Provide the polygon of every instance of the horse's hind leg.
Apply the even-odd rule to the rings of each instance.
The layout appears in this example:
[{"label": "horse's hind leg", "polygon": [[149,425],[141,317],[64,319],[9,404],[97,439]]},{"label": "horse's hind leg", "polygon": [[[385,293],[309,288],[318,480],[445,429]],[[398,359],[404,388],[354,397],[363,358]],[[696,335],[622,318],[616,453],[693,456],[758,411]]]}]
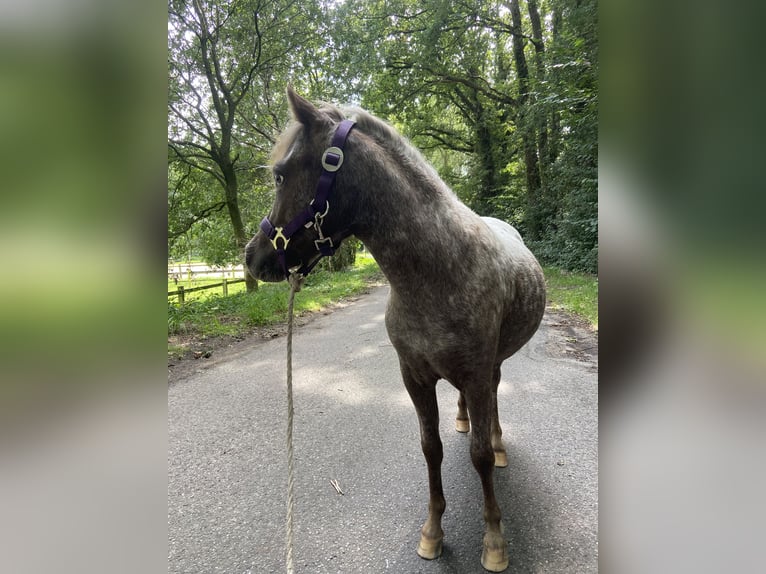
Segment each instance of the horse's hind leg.
[{"label": "horse's hind leg", "polygon": [[493,398],[494,382],[490,385],[486,379],[482,381],[476,380],[473,385],[466,388],[466,400],[472,425],[471,455],[472,461],[481,479],[484,497],[484,517],[486,526],[481,563],[485,569],[494,572],[500,572],[507,568],[509,561],[507,547],[501,528],[501,515],[494,491],[493,475],[495,463],[495,454],[492,442],[493,429],[496,416],[496,402]]},{"label": "horse's hind leg", "polygon": [[497,390],[500,380],[501,375],[500,364],[494,368],[492,383],[492,414],[491,441],[494,453],[494,463],[496,467],[506,467],[508,463],[506,451],[502,439],[502,429],[499,422],[499,418],[497,402]]},{"label": "horse's hind leg", "polygon": [[[497,389],[500,379],[500,368],[498,365],[493,374],[492,389],[492,417],[491,440],[495,457],[495,467],[506,467],[508,463],[506,451],[502,439],[502,429],[499,423],[499,419],[497,403]],[[463,392],[460,392],[458,402],[458,410],[456,418],[456,431],[463,433],[467,433],[470,429],[470,421]]]},{"label": "horse's hind leg", "polygon": [[429,498],[428,517],[421,531],[421,537],[417,551],[418,555],[425,559],[434,559],[440,556],[442,552],[443,531],[441,527],[441,519],[446,506],[443,491],[441,473],[441,465],[443,457],[443,449],[439,434],[439,426],[438,405],[436,395],[436,377],[431,380],[420,380],[402,363],[401,368],[405,385],[414,405],[420,422],[421,444],[428,468],[429,484]]},{"label": "horse's hind leg", "polygon": [[456,418],[456,429],[458,432],[465,433],[469,432],[470,428],[470,421],[466,406],[465,398],[462,390],[459,394],[458,405],[458,410]]}]

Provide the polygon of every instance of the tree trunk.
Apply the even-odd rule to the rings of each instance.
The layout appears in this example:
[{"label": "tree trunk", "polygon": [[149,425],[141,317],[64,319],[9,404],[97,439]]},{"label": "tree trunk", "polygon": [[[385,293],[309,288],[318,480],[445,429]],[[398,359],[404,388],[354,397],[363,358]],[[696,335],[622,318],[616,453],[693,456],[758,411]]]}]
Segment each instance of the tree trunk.
[{"label": "tree trunk", "polygon": [[534,123],[529,116],[529,72],[524,50],[520,9],[518,0],[511,0],[510,7],[512,22],[512,47],[516,68],[519,87],[519,108],[516,118],[517,129],[521,132],[523,146],[527,188],[527,234],[530,240],[538,240],[542,236],[543,222],[540,216],[541,183]]},{"label": "tree trunk", "polygon": [[473,208],[481,215],[491,215],[494,210],[490,200],[497,194],[496,169],[493,153],[493,140],[490,127],[481,111],[475,127],[475,153],[478,163],[478,170],[479,184]]},{"label": "tree trunk", "polygon": [[[542,28],[540,16],[536,0],[528,0],[528,9],[532,30],[532,35],[535,52],[535,76],[539,86],[543,86],[546,78],[545,61],[545,50],[542,32]],[[546,114],[542,111],[536,109],[534,114],[538,137],[540,169],[543,186],[545,185],[549,155],[548,150],[548,131]]]},{"label": "tree trunk", "polygon": [[[225,190],[226,204],[231,221],[235,239],[242,255],[242,261],[244,261],[244,250],[249,238],[244,227],[238,202],[238,183],[235,172],[233,162],[222,162],[221,168],[226,182]],[[258,286],[257,280],[250,275],[245,267],[245,277],[246,289],[248,292],[257,290]]]},{"label": "tree trunk", "polygon": [[[550,173],[550,167],[555,159],[549,148],[549,119],[546,106],[534,105],[534,124],[537,134],[539,168],[540,178],[540,219],[544,222],[550,222],[554,219],[556,208],[549,177]],[[528,8],[532,30],[532,35],[535,52],[535,76],[538,86],[537,92],[543,92],[547,79],[547,74],[544,42],[540,14],[536,0],[527,0]]]},{"label": "tree trunk", "polygon": [[[548,144],[549,156],[549,162],[552,166],[558,155],[561,137],[561,131],[560,120],[558,112],[554,110],[551,113],[550,122],[549,145]],[[561,10],[556,2],[552,8],[552,39],[553,45],[555,47],[560,37],[562,22]]]}]

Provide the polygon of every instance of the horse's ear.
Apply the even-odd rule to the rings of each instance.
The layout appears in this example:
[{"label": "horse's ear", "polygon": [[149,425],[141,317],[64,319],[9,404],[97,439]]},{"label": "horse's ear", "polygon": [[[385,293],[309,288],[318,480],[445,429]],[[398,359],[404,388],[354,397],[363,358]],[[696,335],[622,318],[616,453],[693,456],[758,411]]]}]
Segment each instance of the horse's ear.
[{"label": "horse's ear", "polygon": [[320,111],[310,102],[296,93],[291,85],[287,86],[287,94],[292,114],[295,120],[308,127],[322,121],[322,116]]}]

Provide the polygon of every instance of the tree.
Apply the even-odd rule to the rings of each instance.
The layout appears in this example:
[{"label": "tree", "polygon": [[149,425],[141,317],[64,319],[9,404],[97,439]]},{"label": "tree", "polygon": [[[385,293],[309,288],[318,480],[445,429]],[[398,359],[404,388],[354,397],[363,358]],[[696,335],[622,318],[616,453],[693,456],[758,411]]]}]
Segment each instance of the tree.
[{"label": "tree", "polygon": [[539,160],[537,153],[538,146],[535,130],[535,123],[531,112],[533,103],[530,98],[530,77],[524,48],[526,36],[523,31],[519,4],[519,0],[511,0],[509,7],[512,21],[512,44],[518,87],[518,104],[516,122],[521,134],[527,186],[527,200],[526,229],[529,239],[533,241],[541,239],[544,223],[540,211],[542,188]]},{"label": "tree", "polygon": [[195,169],[186,162],[176,160],[170,162],[168,166],[168,245],[171,252],[176,241],[181,238],[186,236],[196,224],[222,211],[226,206],[226,202],[222,200],[212,191],[215,186],[214,178],[209,173]]},{"label": "tree", "polygon": [[[266,166],[273,139],[288,120],[283,90],[289,80],[312,99],[360,105],[391,122],[423,151],[459,196],[479,213],[504,218],[518,227],[543,261],[567,267],[595,271],[597,250],[597,15],[596,0],[490,0],[478,3],[465,0],[332,0],[170,0],[169,195],[169,233],[192,234],[197,246],[214,258],[240,250],[249,236],[241,222],[258,220],[270,205],[272,185]],[[220,238],[226,216],[234,239]]]},{"label": "tree", "polygon": [[440,150],[435,156],[447,167],[444,176],[462,198],[481,213],[488,214],[494,211],[493,199],[507,184],[502,167],[507,163],[509,150],[501,121],[516,104],[501,76],[502,55],[495,59],[489,56],[504,50],[497,43],[492,29],[485,25],[485,12],[497,13],[497,3],[478,4],[451,0],[429,0],[425,2],[402,0],[383,4],[356,0],[349,0],[337,8],[333,42],[340,45],[353,44],[355,52],[339,54],[333,67],[341,78],[352,77],[365,107],[397,124],[423,150]]},{"label": "tree", "polygon": [[556,209],[550,219],[552,226],[540,246],[544,259],[568,269],[597,272],[598,252],[598,61],[597,6],[596,0],[554,0],[552,4],[553,16],[553,31],[548,58],[547,95],[538,104],[552,120],[556,156],[550,167],[551,197],[555,199]]},{"label": "tree", "polygon": [[[284,125],[285,113],[276,111],[274,94],[276,79],[290,71],[294,55],[311,29],[311,4],[294,0],[170,0],[168,32],[169,50],[169,128],[168,143],[172,162],[185,165],[197,172],[205,173],[220,186],[221,198],[199,209],[195,223],[214,213],[222,202],[228,215],[235,244],[241,253],[251,235],[243,223],[241,196],[243,179],[249,187],[257,184],[259,165],[265,164],[275,135]],[[248,291],[257,288],[257,282],[246,273]]]}]

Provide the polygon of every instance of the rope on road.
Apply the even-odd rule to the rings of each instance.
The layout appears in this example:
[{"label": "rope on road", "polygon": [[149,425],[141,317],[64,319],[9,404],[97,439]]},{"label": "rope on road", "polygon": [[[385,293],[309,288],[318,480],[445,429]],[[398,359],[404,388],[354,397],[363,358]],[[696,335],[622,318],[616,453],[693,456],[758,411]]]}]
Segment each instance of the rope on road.
[{"label": "rope on road", "polygon": [[295,293],[300,291],[305,278],[300,274],[291,273],[288,279],[291,287],[288,305],[287,352],[287,407],[288,411],[287,422],[287,463],[288,469],[287,492],[286,544],[286,566],[288,574],[294,574],[293,553],[294,472],[293,437],[293,421],[294,415],[292,381],[292,339],[294,312],[294,303]]}]

